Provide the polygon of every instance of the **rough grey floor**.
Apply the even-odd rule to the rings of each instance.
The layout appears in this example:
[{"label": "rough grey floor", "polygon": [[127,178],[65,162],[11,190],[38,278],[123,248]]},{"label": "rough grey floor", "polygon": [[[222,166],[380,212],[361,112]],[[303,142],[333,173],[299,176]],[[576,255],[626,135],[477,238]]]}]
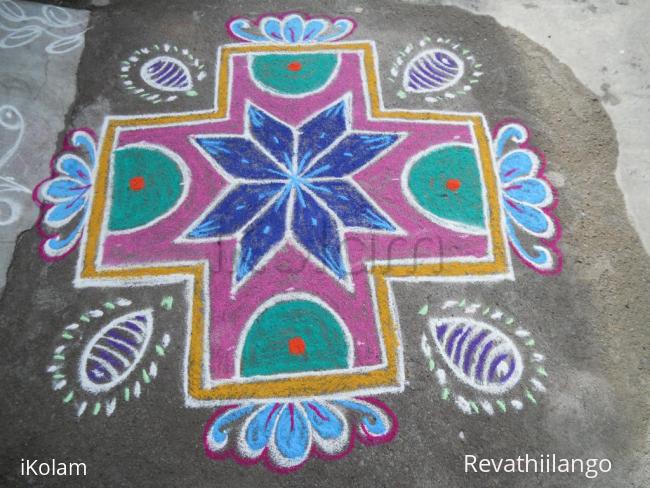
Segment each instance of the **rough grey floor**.
[{"label": "rough grey floor", "polygon": [[[453,7],[426,7],[379,1],[356,15],[360,24],[353,39],[376,39],[382,73],[405,43],[436,32],[460,38],[483,60],[486,72],[472,96],[446,109],[482,111],[492,126],[505,117],[519,117],[532,129],[532,143],[544,150],[550,162],[548,169],[562,176],[557,213],[563,228],[564,271],[557,277],[542,277],[515,262],[516,282],[473,285],[395,285],[405,350],[407,386],[402,394],[381,397],[400,418],[400,431],[394,442],[376,447],[357,447],[345,458],[335,462],[312,460],[298,474],[276,475],[259,466],[243,468],[232,462],[214,462],[203,456],[201,431],[211,410],[184,408],[180,379],[184,331],[171,328],[172,348],[153,387],[109,419],[88,417],[78,420],[53,392],[45,371],[62,326],[94,304],[129,292],[125,290],[75,289],[71,286],[75,256],[54,264],[44,264],[37,255],[39,236],[31,229],[18,240],[1,304],[0,452],[2,486],[318,486],[581,487],[649,487],[648,435],[650,420],[649,375],[650,261],[627,218],[622,195],[613,176],[619,151],[614,130],[598,96],[586,89],[566,66],[524,36],[493,21]],[[466,416],[440,398],[418,347],[425,318],[417,313],[424,303],[458,297],[498,305],[524,321],[548,359],[548,391],[535,406],[518,413],[498,416]],[[215,47],[227,41],[222,22],[233,14],[252,16],[281,8],[270,2],[183,2],[119,2],[93,10],[78,73],[78,92],[67,127],[98,127],[104,115],[147,113],[153,107],[125,94],[115,75],[117,63],[136,47],[167,40],[192,48],[201,59],[213,60]],[[612,460],[613,472],[591,481],[577,475],[468,475],[463,472],[463,456],[511,457],[523,454],[555,453],[565,457],[606,457]],[[18,475],[20,457],[80,460],[89,464],[87,479],[24,479]],[[281,10],[293,9],[355,16],[347,2],[282,3]],[[180,298],[180,286],[138,290],[141,303],[154,303],[167,293]],[[187,110],[211,105],[211,90],[203,90],[199,96],[173,108]],[[409,106],[385,86],[387,106]]]}]

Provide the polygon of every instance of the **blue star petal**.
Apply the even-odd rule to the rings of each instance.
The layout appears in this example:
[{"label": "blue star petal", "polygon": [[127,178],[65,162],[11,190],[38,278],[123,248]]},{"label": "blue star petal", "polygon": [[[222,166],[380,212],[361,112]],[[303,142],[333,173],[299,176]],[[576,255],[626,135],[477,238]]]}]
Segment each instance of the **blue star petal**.
[{"label": "blue star petal", "polygon": [[344,137],[330,152],[321,157],[303,176],[307,178],[342,177],[350,174],[369,163],[383,151],[395,143],[400,137],[396,134],[366,133],[353,133]]},{"label": "blue star petal", "polygon": [[259,180],[283,178],[281,168],[257,148],[252,141],[243,137],[205,136],[196,138],[196,142],[214,159],[215,163],[225,170],[230,175],[237,178]]},{"label": "blue star petal", "polygon": [[323,181],[311,180],[315,182],[309,186],[341,220],[346,227],[359,227],[391,231],[395,231],[396,229],[377,207],[376,207],[361,193],[351,184],[342,180],[335,181],[325,180]]},{"label": "blue star petal", "polygon": [[345,99],[323,111],[299,128],[299,141],[297,163],[298,161],[298,172],[302,172],[316,156],[329,146],[333,144],[335,140],[343,134],[346,129],[346,115],[347,105]]},{"label": "blue star petal", "polygon": [[241,242],[240,252],[236,266],[236,281],[240,282],[249,275],[260,261],[271,249],[276,244],[284,237],[286,230],[286,221],[288,193],[285,189],[278,199],[259,217],[253,221],[246,229]]},{"label": "blue star petal", "polygon": [[336,223],[328,213],[306,192],[298,190],[299,198],[295,198],[294,217],[292,229],[299,243],[306,248],[308,252],[318,259],[321,263],[334,273],[339,279],[343,279],[347,273],[342,255],[340,239]]},{"label": "blue star petal", "polygon": [[291,162],[293,151],[293,134],[292,129],[255,106],[251,105],[248,110],[248,116],[250,123],[250,129],[253,136],[261,146],[265,148],[276,160],[284,165],[289,171],[291,168]]},{"label": "blue star petal", "polygon": [[204,218],[186,237],[191,238],[205,238],[226,236],[237,232],[253,219],[256,215],[283,187],[283,183],[268,183],[266,184],[241,184],[234,187]]}]

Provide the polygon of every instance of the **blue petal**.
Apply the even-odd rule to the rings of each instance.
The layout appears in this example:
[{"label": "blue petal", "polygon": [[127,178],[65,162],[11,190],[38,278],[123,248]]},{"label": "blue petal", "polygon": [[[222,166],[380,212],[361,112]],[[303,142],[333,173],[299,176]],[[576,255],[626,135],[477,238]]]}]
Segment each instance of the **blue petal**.
[{"label": "blue petal", "polygon": [[330,41],[336,40],[346,36],[354,29],[355,25],[351,20],[342,18],[335,21],[332,26],[331,32],[320,35],[317,37],[317,41],[321,42]]},{"label": "blue petal", "polygon": [[272,403],[260,409],[253,417],[248,425],[245,436],[247,446],[253,455],[258,453],[266,447],[273,431],[277,418],[280,412],[279,404]]},{"label": "blue petal", "polygon": [[551,191],[548,185],[542,180],[535,178],[523,178],[512,182],[511,185],[505,187],[504,190],[508,198],[522,202],[528,203],[534,205],[540,205],[546,202],[550,203]]},{"label": "blue petal", "polygon": [[57,167],[61,173],[65,174],[75,180],[82,182],[80,186],[90,183],[91,178],[90,171],[85,162],[75,155],[66,154],[66,155],[61,156],[57,162]]},{"label": "blue petal", "polygon": [[301,17],[297,15],[291,15],[284,20],[284,24],[283,35],[285,41],[291,43],[298,43],[302,41],[303,31],[303,21]]},{"label": "blue petal", "polygon": [[47,211],[44,217],[44,221],[48,226],[57,227],[59,223],[64,223],[68,221],[84,207],[86,203],[86,197],[82,197],[71,201],[65,201],[57,204]]},{"label": "blue petal", "polygon": [[384,436],[390,431],[391,425],[387,422],[387,418],[382,414],[380,409],[376,406],[365,402],[360,402],[353,400],[337,400],[332,402],[345,408],[353,410],[361,414],[361,422],[364,428],[365,432],[372,436]]},{"label": "blue petal", "polygon": [[327,26],[327,24],[321,19],[310,19],[305,25],[303,34],[302,38],[303,42],[308,42],[316,39]]},{"label": "blue petal", "polygon": [[505,199],[506,210],[511,217],[520,225],[530,233],[537,235],[545,235],[551,228],[551,222],[548,216],[538,208],[520,202],[516,202]]},{"label": "blue petal", "polygon": [[44,244],[43,250],[47,256],[54,257],[61,256],[73,248],[77,243],[80,238],[86,222],[86,218],[82,218],[77,224],[74,229],[70,231],[66,238],[59,235],[55,237],[47,239]]},{"label": "blue petal", "polygon": [[529,176],[533,176],[532,174],[538,164],[537,158],[535,154],[525,150],[514,150],[506,155],[501,161],[499,168],[499,174],[502,183],[507,183],[516,178]]},{"label": "blue petal", "polygon": [[285,166],[288,170],[292,170],[293,138],[293,133],[290,127],[287,126],[278,120],[256,107],[251,105],[248,110],[248,115],[250,122],[251,133],[258,143],[268,151],[277,161]]},{"label": "blue petal", "polygon": [[312,426],[321,438],[326,439],[336,439],[344,433],[344,426],[340,418],[325,404],[313,401],[302,403],[303,407]]},{"label": "blue petal", "polygon": [[85,187],[77,181],[64,177],[58,177],[47,183],[43,191],[44,191],[45,196],[51,199],[56,200],[75,198],[80,195],[86,192],[88,188]]},{"label": "blue petal", "polygon": [[275,41],[282,41],[281,24],[279,20],[273,17],[264,19],[261,25],[263,32],[270,40]]},{"label": "blue petal", "polygon": [[72,144],[76,147],[84,149],[88,155],[88,161],[90,168],[93,168],[96,160],[96,146],[94,138],[88,133],[82,130],[80,130],[73,133],[72,138]]},{"label": "blue petal", "polygon": [[377,207],[376,207],[362,194],[351,184],[342,180],[336,181],[320,181],[316,179],[309,182],[309,186],[342,221],[347,227],[359,227],[392,231],[397,230],[393,226]]},{"label": "blue petal", "polygon": [[309,121],[302,125],[299,130],[298,163],[298,172],[301,173],[318,154],[332,144],[337,138],[343,134],[346,129],[346,118],[347,104],[345,100],[341,101],[321,112]]},{"label": "blue petal", "polygon": [[306,457],[310,442],[310,433],[309,424],[301,409],[289,403],[282,411],[278,420],[277,428],[275,434],[275,443],[281,455],[288,459],[295,461],[290,464],[297,464],[302,459]]},{"label": "blue petal", "polygon": [[281,183],[268,183],[266,184],[241,184],[235,187],[219,201],[217,205],[207,214],[201,222],[188,233],[187,238],[204,238],[230,235],[238,231],[254,218],[257,213],[285,186]]},{"label": "blue petal", "polygon": [[524,143],[527,139],[527,132],[523,127],[517,124],[510,124],[503,127],[499,132],[498,138],[496,142],[496,153],[498,159],[504,154],[505,147],[508,142],[512,141],[518,144]]},{"label": "blue petal", "polygon": [[228,438],[228,432],[224,430],[228,425],[233,423],[252,412],[256,405],[250,404],[230,409],[225,412],[213,421],[212,425],[209,428],[207,435],[208,445],[214,450],[223,448],[227,444]]},{"label": "blue petal", "polygon": [[249,275],[260,260],[269,252],[271,248],[281,240],[285,234],[286,224],[287,200],[288,192],[285,188],[285,192],[257,219],[247,228],[240,244],[240,252],[236,268],[236,281],[239,282]]},{"label": "blue petal", "polygon": [[383,134],[353,133],[344,137],[330,152],[326,154],[310,168],[305,176],[309,178],[314,177],[341,177],[349,174],[368,164],[383,151],[390,147],[397,141],[399,136],[396,134]]},{"label": "blue petal", "polygon": [[241,137],[212,137],[208,136],[196,138],[197,143],[209,154],[213,157],[214,161],[232,176],[240,178],[257,180],[286,178],[280,167],[258,149],[252,141]]},{"label": "blue petal", "polygon": [[537,251],[537,255],[533,255],[526,250],[517,235],[515,227],[511,219],[507,219],[506,224],[508,236],[511,245],[515,248],[522,259],[535,268],[542,270],[552,269],[554,265],[553,257],[550,251],[545,247],[537,245],[533,245],[533,248]]},{"label": "blue petal", "polygon": [[293,231],[297,239],[307,251],[315,257],[339,278],[344,278],[347,273],[341,252],[341,243],[336,224],[329,214],[306,192],[298,190],[298,198],[296,198],[294,210]]},{"label": "blue petal", "polygon": [[234,35],[241,39],[253,42],[262,42],[267,41],[267,38],[250,32],[245,30],[251,27],[250,23],[247,19],[243,19],[239,18],[232,21],[228,26]]}]

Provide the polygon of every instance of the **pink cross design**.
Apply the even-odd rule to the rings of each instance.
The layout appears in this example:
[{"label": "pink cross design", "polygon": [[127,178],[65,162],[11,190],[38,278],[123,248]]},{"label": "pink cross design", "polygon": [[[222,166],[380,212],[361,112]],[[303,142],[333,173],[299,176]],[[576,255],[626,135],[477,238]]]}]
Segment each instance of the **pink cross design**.
[{"label": "pink cross design", "polygon": [[[288,397],[299,392],[318,394],[377,392],[402,389],[403,376],[397,317],[389,283],[393,280],[432,281],[481,279],[510,274],[510,263],[504,240],[492,153],[483,116],[383,110],[374,63],[374,51],[370,42],[309,46],[310,50],[336,51],[340,64],[333,79],[320,91],[300,98],[279,96],[266,90],[252,77],[248,59],[258,52],[297,50],[293,47],[230,46],[221,49],[216,113],[182,114],[162,117],[112,119],[107,126],[99,159],[98,193],[94,199],[86,248],[81,254],[80,278],[95,280],[111,279],[117,283],[187,281],[190,312],[188,331],[187,391],[189,401],[226,401],[235,399]],[[231,188],[231,183],[192,141],[199,134],[242,136],[245,132],[246,108],[250,103],[291,127],[298,127],[317,112],[343,98],[350,100],[352,130],[402,135],[399,142],[353,176],[353,180],[396,225],[396,232],[344,231],[344,243],[349,267],[345,282],[335,278],[297,246],[288,241],[239,287],[232,286],[238,238],[193,240],[183,238],[220,196]],[[334,312],[348,331],[352,355],[346,371],[298,374],[288,377],[242,378],[239,369],[241,345],[252,316],[265,305],[280,297],[311,297]],[[468,233],[431,218],[409,200],[404,184],[404,172],[410,163],[431,150],[453,144],[473,147],[482,178],[485,233]],[[106,222],[111,203],[111,154],[128,145],[145,145],[175,154],[184,172],[183,195],[176,207],[162,219],[128,232],[109,232]],[[457,189],[458,181],[447,185]]]}]

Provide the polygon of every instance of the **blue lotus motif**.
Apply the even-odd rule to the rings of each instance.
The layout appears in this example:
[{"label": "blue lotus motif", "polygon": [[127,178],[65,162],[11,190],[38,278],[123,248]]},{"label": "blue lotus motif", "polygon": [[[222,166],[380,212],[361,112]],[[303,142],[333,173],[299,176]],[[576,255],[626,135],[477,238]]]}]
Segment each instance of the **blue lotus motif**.
[{"label": "blue lotus motif", "polygon": [[[396,434],[397,421],[393,413],[383,404],[374,400],[347,399],[343,400],[312,400],[284,403],[246,404],[219,409],[208,423],[205,433],[205,447],[208,454],[213,457],[232,455],[243,462],[256,462],[262,459],[272,468],[281,471],[297,469],[306,461],[313,451],[325,456],[336,457],[343,455],[352,447],[354,438],[358,436],[362,442],[371,443],[387,442]],[[354,415],[353,425],[347,417],[348,412]]]},{"label": "blue lotus motif", "polygon": [[[271,15],[263,17],[254,22],[244,18],[234,18],[228,24],[228,29],[233,36],[242,40],[250,42],[267,42],[291,44],[325,42],[336,41],[350,34],[355,29],[355,24],[351,19],[345,18],[332,19],[324,18],[312,18],[302,14],[293,13],[278,17]],[[252,30],[253,23],[259,26],[259,31]]]},{"label": "blue lotus motif", "polygon": [[193,141],[216,163],[217,169],[233,182],[232,187],[187,231],[186,239],[198,239],[239,237],[238,250],[235,263],[234,282],[237,286],[249,277],[256,267],[261,267],[288,240],[338,280],[350,287],[349,267],[341,234],[347,229],[368,232],[395,232],[397,228],[352,179],[351,175],[372,163],[398,141],[399,134],[354,131],[350,127],[349,103],[344,98],[312,117],[296,130],[251,104],[247,108],[247,131],[243,136],[221,135],[196,136]]},{"label": "blue lotus motif", "polygon": [[[550,185],[543,178],[543,166],[539,155],[527,146],[528,136],[527,130],[519,124],[512,123],[503,126],[499,131],[495,140],[495,145],[501,188],[501,196],[506,217],[506,228],[510,244],[525,264],[541,272],[549,272],[558,270],[560,265],[559,252],[555,247],[557,226],[550,212],[554,204],[554,196]],[[533,245],[534,253],[527,251],[517,234],[522,231],[545,242],[546,246]],[[517,149],[506,150],[506,146],[514,142],[517,146]],[[553,258],[556,254],[558,259]]]},{"label": "blue lotus motif", "polygon": [[[89,198],[93,183],[93,174],[96,158],[96,151],[95,140],[89,132],[82,130],[77,130],[70,136],[69,141],[72,146],[57,158],[53,168],[54,176],[41,184],[38,189],[37,194],[42,205],[47,209],[44,213],[41,220],[41,226],[46,228],[55,230],[56,234],[51,234],[46,230],[47,237],[44,241],[41,248],[46,258],[58,258],[63,256],[73,249],[80,239],[87,220]],[[87,161],[83,159],[75,153],[80,151],[86,154]],[[69,230],[69,225],[74,221],[74,226]]]}]

